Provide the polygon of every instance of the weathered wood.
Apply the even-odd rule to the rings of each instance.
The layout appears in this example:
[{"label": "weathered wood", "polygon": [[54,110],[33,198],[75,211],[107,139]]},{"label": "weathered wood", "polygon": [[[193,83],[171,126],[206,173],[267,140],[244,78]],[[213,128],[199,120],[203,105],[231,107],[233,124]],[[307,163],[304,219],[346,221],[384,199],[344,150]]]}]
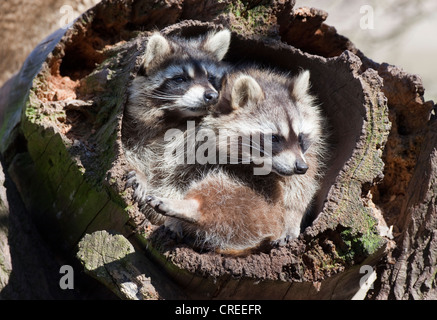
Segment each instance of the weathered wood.
[{"label": "weathered wood", "polygon": [[[62,258],[48,247],[33,223],[31,217],[24,207],[20,195],[5,171],[4,188],[0,187],[1,193],[0,197],[6,206],[1,208],[0,233],[0,299],[70,299],[104,297],[111,297],[111,292],[99,290],[99,283],[92,283],[93,289],[84,291],[85,285],[80,273],[76,273],[74,280],[75,290],[62,290],[59,285],[60,275],[60,267],[64,264],[72,264],[72,258],[67,256]],[[75,294],[80,291],[82,295]]]},{"label": "weathered wood", "polygon": [[5,178],[2,166],[0,162],[0,292],[8,284],[11,271],[12,271],[12,267],[8,239],[9,222],[8,220],[9,210],[9,206],[6,194],[6,190],[4,186]]},{"label": "weathered wood", "polygon": [[97,231],[92,234],[85,235],[78,245],[78,250],[77,257],[83,263],[85,272],[89,274],[107,286],[121,298],[133,300],[143,300],[158,299],[159,296],[151,282],[151,278],[141,273],[134,265],[142,262],[143,256],[136,253],[131,243],[121,235],[111,235],[105,231]]},{"label": "weathered wood", "polygon": [[[123,298],[190,298],[351,299],[360,288],[360,265],[378,266],[378,285],[381,289],[380,298],[433,297],[436,283],[429,280],[435,269],[433,223],[426,224],[427,233],[420,233],[410,226],[417,216],[435,222],[435,209],[430,203],[427,217],[419,204],[434,199],[433,177],[418,195],[415,186],[423,169],[432,170],[434,164],[425,160],[432,151],[432,144],[424,144],[423,134],[433,141],[432,125],[428,121],[433,102],[424,103],[420,80],[401,72],[395,67],[378,64],[367,58],[346,39],[324,24],[326,13],[313,9],[292,10],[294,2],[272,1],[166,1],[154,5],[148,1],[104,1],[80,17],[69,30],[57,32],[36,48],[17,76],[4,87],[1,102],[7,109],[4,124],[0,132],[2,156],[27,208],[32,214],[46,238],[65,252],[75,251],[80,242],[79,255],[87,270]],[[231,47],[226,59],[232,63],[252,61],[294,72],[302,68],[310,70],[312,87],[329,122],[330,159],[313,214],[305,223],[306,228],[299,238],[284,246],[246,257],[226,257],[209,252],[200,253],[177,241],[164,228],[142,223],[143,219],[124,184],[123,176],[128,169],[120,139],[127,85],[134,75],[148,35],[155,27],[164,28],[163,33],[187,36],[201,34],[214,27],[218,22],[233,30]],[[387,224],[395,226],[395,242],[400,248],[412,246],[407,241],[416,234],[424,235],[414,246],[419,249],[425,246],[428,262],[416,274],[429,293],[420,295],[422,288],[406,289],[415,287],[399,280],[395,294],[381,280],[395,282],[391,269],[384,261],[394,244]],[[174,291],[149,287],[145,296],[139,291],[145,283],[135,277],[144,273],[159,278],[159,282],[175,281],[182,290]],[[142,263],[139,268],[127,256],[138,255],[121,235],[128,239],[154,263]],[[402,271],[409,256],[396,255],[396,250],[390,258],[399,260],[397,269]],[[121,285],[126,276],[134,285],[130,289]],[[410,152],[404,157],[394,156],[399,151]],[[88,248],[94,246],[100,249],[90,255]],[[99,230],[116,231],[117,237]],[[166,273],[149,271],[161,267]],[[104,248],[105,241],[114,246]]]},{"label": "weathered wood", "polygon": [[313,36],[299,37],[297,32],[285,31],[284,36],[288,42],[306,51],[325,56],[331,56],[348,49],[353,52],[363,61],[361,70],[374,69],[383,80],[382,90],[388,101],[389,119],[392,125],[382,156],[385,165],[383,178],[369,190],[377,212],[393,230],[394,240],[390,245],[395,250],[379,262],[376,270],[378,274],[374,289],[369,292],[368,299],[436,299],[435,269],[436,263],[433,235],[437,213],[434,206],[435,191],[433,173],[435,169],[434,157],[435,139],[435,115],[430,114],[435,107],[434,102],[423,100],[424,89],[419,76],[410,74],[397,67],[385,63],[379,64],[366,57],[347,39],[337,34],[334,29],[322,23],[327,17],[325,13],[319,10],[303,8],[294,13],[294,17],[289,24],[295,29],[304,30]]},{"label": "weathered wood", "polygon": [[435,276],[437,272],[437,211],[436,207],[437,167],[437,122],[433,119],[427,126],[429,130],[424,138],[424,142],[417,161],[417,165],[412,175],[402,209],[404,225],[402,226],[403,232],[398,238],[398,247],[394,251],[386,265],[380,265],[381,279],[378,290],[373,293],[377,299],[424,299],[433,300],[437,299],[436,281]]}]

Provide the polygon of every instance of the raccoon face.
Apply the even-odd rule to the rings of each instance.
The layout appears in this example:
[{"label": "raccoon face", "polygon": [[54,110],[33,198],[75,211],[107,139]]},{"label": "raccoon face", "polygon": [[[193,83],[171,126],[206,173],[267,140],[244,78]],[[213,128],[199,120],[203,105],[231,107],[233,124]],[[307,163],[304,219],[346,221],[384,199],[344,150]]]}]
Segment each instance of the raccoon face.
[{"label": "raccoon face", "polygon": [[290,137],[285,137],[281,135],[275,134],[272,135],[272,171],[283,176],[289,176],[295,174],[305,174],[309,168],[305,159],[305,152],[307,147],[305,146],[309,142],[304,142],[306,138],[301,133],[297,136],[293,133]]},{"label": "raccoon face", "polygon": [[[235,81],[231,98],[234,111],[235,127],[239,128],[239,135],[245,137],[246,141],[250,138],[251,156],[252,162],[256,164],[264,163],[264,167],[270,166],[272,172],[282,176],[288,176],[296,174],[305,174],[309,168],[305,156],[318,135],[320,130],[317,116],[312,109],[311,100],[307,91],[309,86],[309,73],[305,72],[293,79],[289,87],[283,86],[279,83],[270,83],[268,90],[263,90],[253,77],[243,76]],[[299,85],[299,90],[295,89]]]},{"label": "raccoon face", "polygon": [[157,82],[160,81],[159,85],[151,91],[151,98],[156,100],[160,105],[160,109],[172,111],[176,111],[184,117],[205,115],[211,106],[217,103],[223,78],[226,72],[226,68],[214,62],[205,60],[201,61],[189,59],[183,60],[175,60],[166,68],[159,71],[159,75],[155,75]]},{"label": "raccoon face", "polygon": [[307,151],[320,134],[320,127],[318,114],[314,112],[313,101],[313,97],[308,93],[309,87],[309,72],[305,71],[292,79],[289,89],[289,99],[282,106],[283,114],[282,121],[277,122],[277,134],[272,134],[272,170],[279,175],[288,176],[295,174],[305,174],[309,168],[306,158]]},{"label": "raccoon face", "polygon": [[189,117],[205,115],[209,107],[217,102],[222,81],[227,68],[221,61],[228,49],[230,41],[230,33],[227,29],[214,33],[210,33],[206,37],[195,40],[168,39],[159,34],[155,34],[150,37],[139,73],[139,77],[144,77],[142,90],[144,98],[152,100],[152,105],[158,105],[160,109],[176,112],[183,117]]}]

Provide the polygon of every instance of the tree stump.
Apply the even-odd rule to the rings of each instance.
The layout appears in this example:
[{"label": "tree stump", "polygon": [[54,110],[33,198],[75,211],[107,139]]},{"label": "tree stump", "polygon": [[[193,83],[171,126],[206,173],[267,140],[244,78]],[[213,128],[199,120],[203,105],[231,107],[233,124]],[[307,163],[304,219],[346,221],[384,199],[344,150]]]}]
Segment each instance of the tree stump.
[{"label": "tree stump", "polygon": [[0,165],[0,292],[8,284],[10,273],[12,269],[8,239],[8,229],[9,223],[8,219],[9,207],[6,194],[6,190],[4,186],[5,178],[2,166]]},{"label": "tree stump", "polygon": [[[328,15],[323,11],[309,8],[293,9],[294,1],[215,1],[203,0],[169,1],[124,0],[120,1],[103,1],[77,19],[69,29],[57,31],[36,47],[18,74],[2,88],[0,101],[4,110],[0,150],[4,163],[34,221],[48,241],[64,253],[75,254],[79,243],[81,248],[89,246],[106,231],[126,238],[136,247],[128,249],[129,253],[141,253],[148,262],[136,265],[134,269],[151,277],[151,286],[142,298],[261,299],[347,299],[364,296],[362,282],[375,270],[377,279],[367,298],[436,298],[436,293],[437,215],[435,207],[436,125],[431,116],[433,102],[424,102],[420,78],[406,73],[397,67],[374,62],[366,57],[332,27],[322,23]],[[194,36],[215,28],[219,24],[232,29],[232,42],[226,60],[232,63],[247,61],[294,72],[301,68],[311,70],[312,93],[317,96],[329,124],[330,157],[322,187],[317,196],[316,207],[299,238],[265,253],[252,254],[246,257],[229,257],[210,252],[200,253],[173,238],[167,230],[147,223],[133,201],[123,179],[128,167],[120,140],[127,85],[135,76],[148,35],[157,28],[168,34]],[[112,272],[127,265],[122,263],[108,269],[113,260],[104,258],[107,252],[101,244],[97,249],[102,260],[96,265]],[[124,298],[138,298],[138,291],[128,292],[118,283],[110,289]],[[79,250],[78,256],[87,270],[93,258]],[[139,274],[130,272],[118,272],[134,279]],[[167,283],[178,290],[168,290],[158,283]]]}]

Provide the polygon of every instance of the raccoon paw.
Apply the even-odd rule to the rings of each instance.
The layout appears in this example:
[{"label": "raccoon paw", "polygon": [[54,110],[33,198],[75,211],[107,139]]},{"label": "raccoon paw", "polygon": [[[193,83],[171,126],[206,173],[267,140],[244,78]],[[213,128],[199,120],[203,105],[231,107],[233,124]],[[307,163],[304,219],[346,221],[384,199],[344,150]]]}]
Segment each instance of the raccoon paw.
[{"label": "raccoon paw", "polygon": [[273,241],[272,242],[273,245],[276,246],[283,246],[289,243],[289,241],[293,238],[289,235],[286,235],[286,236]]},{"label": "raccoon paw", "polygon": [[156,212],[166,216],[172,217],[191,223],[197,223],[200,217],[200,214],[198,210],[198,202],[192,199],[186,200],[180,200],[164,198],[159,198],[151,195],[147,195],[145,200],[147,204],[153,208]]},{"label": "raccoon paw", "polygon": [[167,215],[167,213],[169,210],[168,208],[162,200],[154,196],[148,195],[145,198],[145,202],[150,206],[158,213],[165,215]]},{"label": "raccoon paw", "polygon": [[137,184],[136,177],[136,172],[137,171],[133,170],[129,172],[125,175],[126,184],[125,185],[125,189],[130,188],[128,187],[133,187]]},{"label": "raccoon paw", "polygon": [[133,170],[133,171],[128,172],[125,177],[126,181],[125,188],[126,189],[130,187],[134,190],[133,197],[134,200],[138,202],[141,207],[146,202],[147,190],[147,185],[143,178],[139,175],[137,171]]}]

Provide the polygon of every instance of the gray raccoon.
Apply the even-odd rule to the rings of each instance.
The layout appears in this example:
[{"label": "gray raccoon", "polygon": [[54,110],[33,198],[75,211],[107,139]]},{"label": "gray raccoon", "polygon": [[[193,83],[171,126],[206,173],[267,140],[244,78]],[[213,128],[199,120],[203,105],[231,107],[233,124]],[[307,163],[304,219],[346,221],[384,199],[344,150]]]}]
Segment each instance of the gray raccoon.
[{"label": "gray raccoon", "polygon": [[[231,75],[222,91],[222,99],[217,105],[214,113],[203,118],[198,128],[198,132],[204,128],[212,129],[216,132],[227,131],[227,136],[220,136],[216,148],[217,153],[223,152],[222,148],[230,149],[229,140],[239,145],[239,157],[243,156],[242,141],[250,141],[250,150],[257,149],[258,153],[251,153],[251,163],[234,165],[228,164],[213,167],[190,185],[182,199],[177,199],[152,195],[146,196],[146,203],[158,213],[168,217],[166,224],[173,229],[195,238],[198,245],[229,254],[244,254],[267,243],[281,241],[287,238],[295,238],[299,235],[301,221],[318,189],[325,148],[325,143],[323,138],[324,120],[309,91],[309,72],[306,71],[291,79],[285,75],[271,71],[266,71],[250,68],[244,72]],[[261,163],[260,159],[271,167],[271,172],[266,175],[253,175],[254,163]],[[267,142],[271,148],[266,149],[266,142],[262,145],[250,139],[256,136],[267,136],[271,133],[271,140]],[[244,139],[227,140],[229,136],[243,137]],[[177,170],[189,170],[189,167],[173,167]]]},{"label": "gray raccoon", "polygon": [[230,42],[230,33],[227,29],[216,32],[212,32],[203,37],[195,39],[184,39],[176,37],[167,38],[158,33],[153,34],[149,39],[140,69],[128,90],[128,100],[125,111],[123,126],[123,141],[128,150],[134,149],[145,146],[168,129],[179,125],[186,118],[202,116],[208,113],[208,109],[217,102],[222,79],[227,69],[226,64],[220,62],[227,52]]},{"label": "gray raccoon", "polygon": [[136,195],[146,192],[147,178],[151,173],[153,160],[161,151],[161,141],[165,131],[170,128],[177,128],[186,120],[192,118],[198,118],[207,114],[209,109],[217,102],[223,78],[227,70],[227,65],[221,61],[226,54],[230,43],[230,30],[225,29],[217,32],[211,32],[195,39],[185,39],[177,37],[165,37],[158,33],[154,33],[148,40],[142,63],[138,73],[128,90],[128,99],[125,110],[122,131],[122,141],[126,157],[130,164],[137,172],[136,178],[143,182],[137,185]]}]

